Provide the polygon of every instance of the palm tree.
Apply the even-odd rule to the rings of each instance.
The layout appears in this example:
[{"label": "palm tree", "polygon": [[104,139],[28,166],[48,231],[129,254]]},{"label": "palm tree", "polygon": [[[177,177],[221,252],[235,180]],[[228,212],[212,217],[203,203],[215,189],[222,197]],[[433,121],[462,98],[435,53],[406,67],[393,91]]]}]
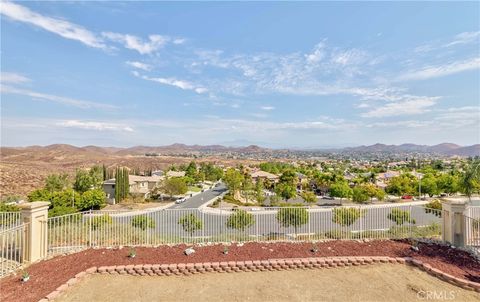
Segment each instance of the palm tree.
[{"label": "palm tree", "polygon": [[468,167],[466,169],[461,181],[461,186],[464,192],[467,196],[469,198],[469,202],[471,202],[471,196],[478,188],[480,181],[480,159],[476,158],[476,159],[472,160]]}]

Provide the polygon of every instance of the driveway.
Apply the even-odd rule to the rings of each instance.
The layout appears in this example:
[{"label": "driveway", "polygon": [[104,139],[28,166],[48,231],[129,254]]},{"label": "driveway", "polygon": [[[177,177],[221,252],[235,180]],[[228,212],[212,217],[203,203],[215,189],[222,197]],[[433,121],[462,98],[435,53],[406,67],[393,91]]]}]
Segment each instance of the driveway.
[{"label": "driveway", "polygon": [[209,201],[219,196],[227,191],[227,187],[224,183],[220,183],[220,184],[212,189],[207,190],[187,199],[186,201],[180,204],[175,204],[168,209],[194,209],[198,208]]}]

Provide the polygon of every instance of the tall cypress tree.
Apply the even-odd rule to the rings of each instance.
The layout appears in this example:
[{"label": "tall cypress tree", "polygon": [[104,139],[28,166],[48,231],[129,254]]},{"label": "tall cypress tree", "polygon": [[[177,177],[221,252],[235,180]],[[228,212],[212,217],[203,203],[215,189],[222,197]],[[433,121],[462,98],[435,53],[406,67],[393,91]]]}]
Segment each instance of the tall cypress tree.
[{"label": "tall cypress tree", "polygon": [[124,198],[127,198],[129,193],[129,172],[127,168],[124,168],[124,173],[125,177],[124,182],[125,186],[124,187]]},{"label": "tall cypress tree", "polygon": [[120,178],[120,171],[118,167],[117,167],[115,171],[115,198],[116,202],[120,202],[120,185],[121,181]]}]

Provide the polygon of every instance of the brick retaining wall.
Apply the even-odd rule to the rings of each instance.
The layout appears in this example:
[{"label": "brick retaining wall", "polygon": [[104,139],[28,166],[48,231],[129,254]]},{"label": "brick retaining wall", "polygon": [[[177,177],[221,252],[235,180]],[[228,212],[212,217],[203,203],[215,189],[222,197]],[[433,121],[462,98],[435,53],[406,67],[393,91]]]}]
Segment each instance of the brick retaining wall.
[{"label": "brick retaining wall", "polygon": [[79,273],[45,297],[39,301],[42,302],[51,301],[84,278],[91,274],[131,275],[140,276],[160,276],[183,275],[187,276],[195,274],[200,274],[214,272],[222,273],[243,272],[272,271],[300,269],[330,268],[366,265],[381,263],[401,264],[412,265],[423,270],[431,275],[464,289],[480,292],[480,284],[453,276],[431,267],[430,265],[418,260],[410,258],[403,258],[381,257],[374,256],[370,257],[330,257],[275,259],[258,261],[241,261],[219,262],[192,263],[162,264],[127,265],[92,267]]}]

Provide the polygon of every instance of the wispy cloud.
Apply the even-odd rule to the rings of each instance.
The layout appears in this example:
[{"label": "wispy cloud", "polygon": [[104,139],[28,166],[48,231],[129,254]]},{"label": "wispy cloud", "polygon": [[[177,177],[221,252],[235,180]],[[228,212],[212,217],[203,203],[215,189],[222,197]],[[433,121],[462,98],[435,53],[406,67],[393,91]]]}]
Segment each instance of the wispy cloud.
[{"label": "wispy cloud", "polygon": [[444,45],[444,47],[449,47],[454,46],[460,44],[465,44],[479,42],[480,35],[480,31],[476,31],[472,32],[463,32],[459,34],[456,35],[452,41]]},{"label": "wispy cloud", "polygon": [[20,74],[9,72],[1,72],[0,77],[0,81],[1,83],[5,83],[18,84],[28,82],[30,81],[30,79]]},{"label": "wispy cloud", "polygon": [[433,66],[427,66],[417,70],[412,70],[406,72],[397,79],[400,80],[425,80],[427,79],[445,76],[457,73],[480,68],[480,57],[465,60],[452,62],[441,65]]},{"label": "wispy cloud", "polygon": [[390,102],[383,105],[376,106],[371,110],[365,113],[360,114],[362,117],[373,118],[387,117],[396,116],[407,115],[420,114],[429,111],[429,108],[435,105],[439,97],[425,97],[411,96],[405,100],[397,102]]},{"label": "wispy cloud", "polygon": [[64,38],[78,41],[88,46],[98,48],[107,48],[102,39],[95,34],[81,26],[61,19],[44,16],[29,9],[29,8],[7,1],[2,1],[1,6],[0,13],[16,21],[27,23],[64,37]]},{"label": "wispy cloud", "polygon": [[183,90],[191,90],[199,94],[203,94],[208,92],[208,89],[190,82],[189,81],[181,80],[173,78],[155,77],[150,77],[146,76],[134,71],[133,74],[137,77],[150,81],[162,84],[179,88]]},{"label": "wispy cloud", "polygon": [[260,109],[268,111],[274,110],[276,108],[272,106],[263,106],[261,107],[260,108]]},{"label": "wispy cloud", "polygon": [[106,131],[120,131],[131,132],[135,131],[129,126],[121,124],[116,123],[104,122],[92,121],[70,120],[66,120],[62,121],[56,122],[56,126],[64,127],[69,128],[74,128],[87,130]]},{"label": "wispy cloud", "polygon": [[136,61],[126,61],[125,63],[130,66],[135,68],[144,70],[145,71],[150,71],[152,68],[152,66],[148,64]]},{"label": "wispy cloud", "polygon": [[36,99],[72,106],[84,109],[115,109],[119,107],[113,105],[101,103],[82,100],[65,97],[48,94],[7,86],[1,84],[0,89],[0,93],[5,94],[13,94],[27,96]]},{"label": "wispy cloud", "polygon": [[145,41],[141,38],[133,35],[110,32],[103,32],[102,36],[114,42],[122,44],[125,48],[137,51],[141,54],[150,54],[157,51],[166,45],[166,43],[171,40],[169,37],[160,35],[148,35],[148,41]]}]

